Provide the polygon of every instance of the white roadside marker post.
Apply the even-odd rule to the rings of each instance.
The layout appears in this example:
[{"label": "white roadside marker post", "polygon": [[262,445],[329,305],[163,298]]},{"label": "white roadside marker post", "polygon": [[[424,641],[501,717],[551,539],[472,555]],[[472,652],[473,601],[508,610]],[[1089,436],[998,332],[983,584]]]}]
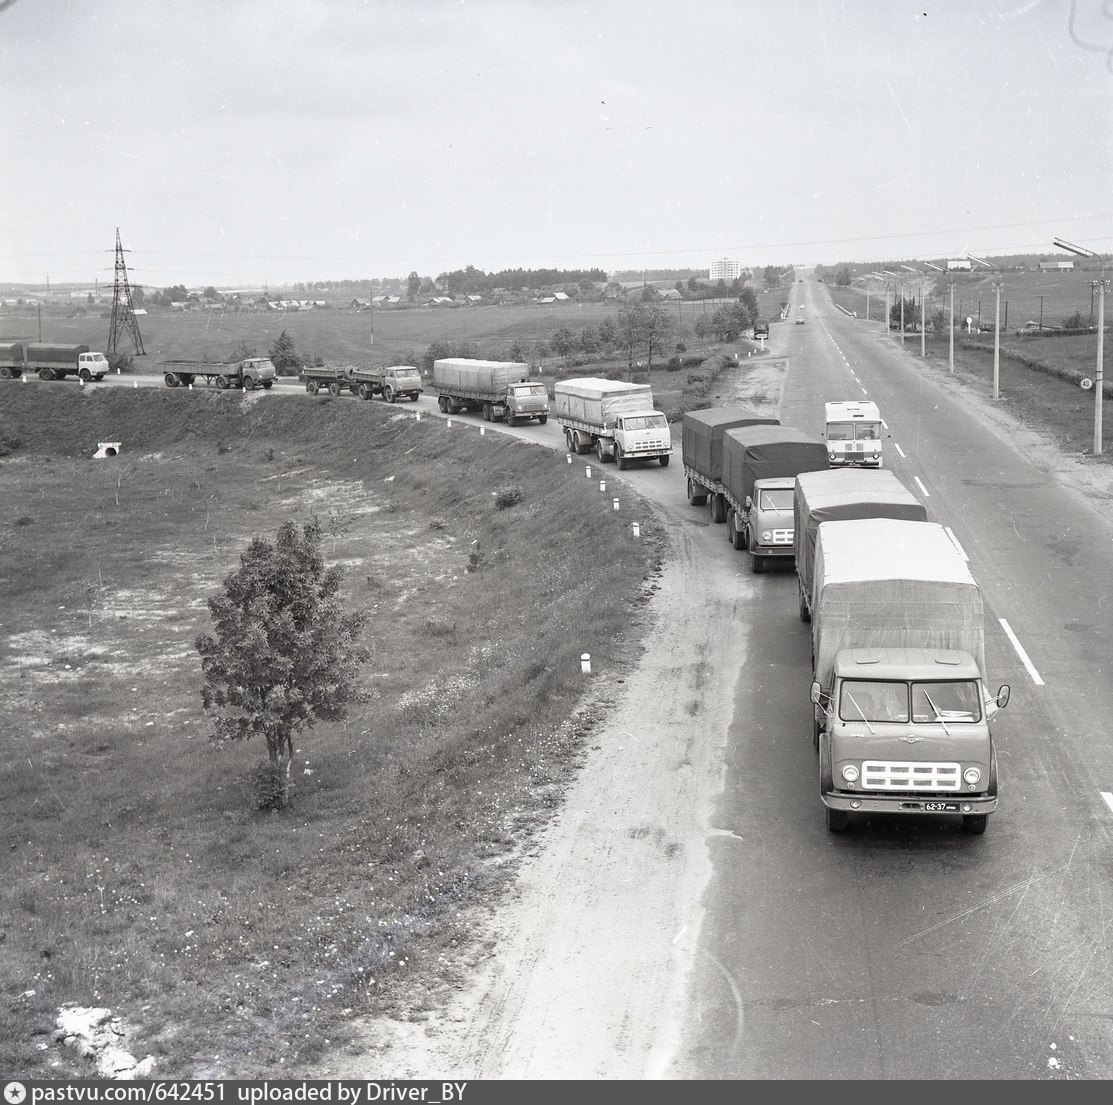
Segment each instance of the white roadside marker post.
[{"label": "white roadside marker post", "polygon": [[581,655],[581,672],[585,674],[591,674],[591,660],[589,652]]}]

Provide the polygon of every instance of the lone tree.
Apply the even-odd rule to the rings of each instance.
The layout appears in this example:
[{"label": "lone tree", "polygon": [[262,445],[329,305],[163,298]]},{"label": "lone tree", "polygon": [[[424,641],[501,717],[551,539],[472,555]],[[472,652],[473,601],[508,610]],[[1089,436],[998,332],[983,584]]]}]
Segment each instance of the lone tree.
[{"label": "lone tree", "polygon": [[196,641],[203,673],[202,704],[215,721],[214,741],[222,742],[265,737],[269,763],[269,785],[261,803],[266,806],[287,806],[294,736],[321,720],[338,721],[347,715],[349,703],[360,699],[355,677],[358,666],[369,658],[369,650],[358,642],[367,619],[364,612],[346,613],[338,596],[342,575],[339,567],[326,568],[321,551],[322,529],[316,518],[299,530],[291,521],[282,525],[273,544],[256,536],[241,557],[240,568],[224,580],[222,593],[208,601],[216,634],[201,634]]}]

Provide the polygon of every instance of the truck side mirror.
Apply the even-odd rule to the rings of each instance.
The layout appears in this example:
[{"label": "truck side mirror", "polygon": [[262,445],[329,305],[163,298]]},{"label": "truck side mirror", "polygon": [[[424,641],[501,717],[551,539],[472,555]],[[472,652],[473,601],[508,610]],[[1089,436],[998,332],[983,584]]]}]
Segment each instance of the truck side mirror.
[{"label": "truck side mirror", "polygon": [[811,700],[814,705],[818,706],[822,706],[822,695],[821,686],[818,681],[814,681],[811,686]]},{"label": "truck side mirror", "polygon": [[747,511],[751,510],[753,506],[753,501],[751,496],[746,496],[745,503],[745,507]]},{"label": "truck side mirror", "polygon": [[998,709],[1004,709],[1010,698],[1010,685],[1002,685],[998,690],[995,700],[997,705]]}]

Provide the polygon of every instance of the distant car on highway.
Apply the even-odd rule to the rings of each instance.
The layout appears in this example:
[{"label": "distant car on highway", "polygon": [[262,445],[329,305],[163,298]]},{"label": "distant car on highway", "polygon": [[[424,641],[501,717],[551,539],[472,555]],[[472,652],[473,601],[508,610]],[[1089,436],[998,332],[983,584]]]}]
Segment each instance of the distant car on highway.
[{"label": "distant car on highway", "polygon": [[797,325],[805,325],[805,318],[802,316],[797,316],[795,323]]}]

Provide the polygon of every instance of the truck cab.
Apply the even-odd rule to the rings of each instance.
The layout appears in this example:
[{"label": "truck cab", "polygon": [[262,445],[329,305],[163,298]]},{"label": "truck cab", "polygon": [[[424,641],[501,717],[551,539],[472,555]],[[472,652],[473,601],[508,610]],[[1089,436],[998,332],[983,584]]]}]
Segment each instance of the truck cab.
[{"label": "truck cab", "polygon": [[96,352],[79,353],[78,360],[78,376],[82,381],[87,382],[94,380],[98,381],[102,380],[109,370],[109,363],[104,353]]},{"label": "truck cab", "polygon": [[274,365],[269,357],[262,358],[251,358],[243,360],[240,365],[241,382],[245,388],[252,388],[258,385],[266,389],[271,388],[277,375]]},{"label": "truck cab", "polygon": [[416,402],[422,391],[422,383],[419,371],[415,366],[403,365],[387,367],[383,369],[380,384],[380,389],[383,396],[388,402],[393,402],[399,397],[407,397]]},{"label": "truck cab", "polygon": [[966,830],[980,835],[997,803],[997,762],[989,721],[1009,701],[1009,686],[1002,685],[995,696],[988,696],[976,661],[968,652],[914,648],[850,649],[836,654],[831,688],[812,683],[812,700],[817,714],[814,735],[820,759],[820,795],[826,808],[828,828],[836,833],[846,828],[849,812],[960,815]]},{"label": "truck cab", "polygon": [[524,380],[509,385],[506,392],[505,418],[508,423],[513,424],[520,418],[526,419],[536,418],[539,424],[546,424],[549,412],[549,400],[547,388],[544,383]]},{"label": "truck cab", "polygon": [[827,444],[830,466],[835,467],[855,467],[878,468],[883,467],[882,444],[883,427],[877,405],[872,402],[843,402],[825,403],[825,427],[824,438]]},{"label": "truck cab", "polygon": [[671,433],[665,415],[655,410],[645,410],[617,415],[613,425],[614,455],[620,469],[625,469],[629,461],[656,458],[662,467],[667,467],[671,451]]},{"label": "truck cab", "polygon": [[[752,494],[746,497],[744,515],[739,519],[728,518],[728,525],[739,529],[742,542],[741,547],[750,550],[752,571],[763,572],[767,559],[791,559],[794,555],[794,505],[795,477],[787,478],[778,477],[755,480]],[[732,536],[728,528],[728,540]]]}]

